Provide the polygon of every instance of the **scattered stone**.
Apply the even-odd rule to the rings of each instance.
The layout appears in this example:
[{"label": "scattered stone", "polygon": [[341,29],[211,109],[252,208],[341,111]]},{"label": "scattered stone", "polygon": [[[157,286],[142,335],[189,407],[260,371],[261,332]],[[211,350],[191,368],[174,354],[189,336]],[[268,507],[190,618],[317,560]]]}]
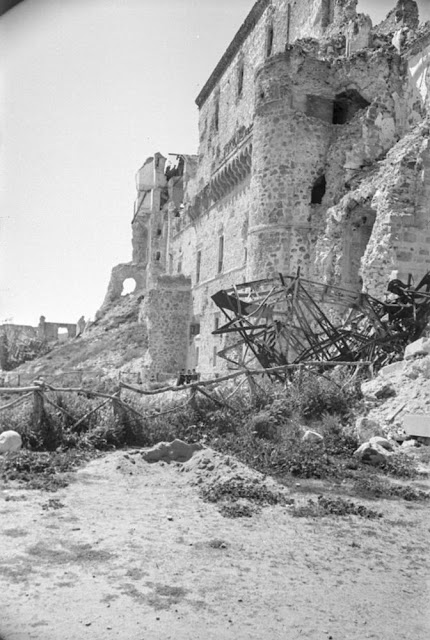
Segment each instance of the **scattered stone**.
[{"label": "scattered stone", "polygon": [[188,444],[178,439],[176,439],[169,443],[165,442],[161,442],[150,449],[142,453],[142,458],[148,462],[157,462],[162,461],[169,462],[173,461],[184,462],[188,461],[196,451],[203,449],[202,444]]},{"label": "scattered stone", "polygon": [[22,446],[22,441],[21,437],[17,432],[12,430],[8,430],[0,434],[0,453],[13,452],[19,451]]},{"label": "scattered stone", "polygon": [[375,393],[375,397],[378,399],[385,399],[396,396],[396,391],[392,384],[387,383],[382,386],[378,389],[377,389]]},{"label": "scattered stone", "polygon": [[406,440],[401,444],[402,449],[418,447],[420,446],[417,440],[415,439],[408,439],[410,440]]},{"label": "scattered stone", "polygon": [[418,356],[426,355],[430,354],[430,339],[423,337],[410,344],[406,347],[404,356],[405,360],[408,360]]},{"label": "scattered stone", "polygon": [[322,443],[324,439],[322,435],[316,432],[311,430],[307,430],[304,434],[302,438],[302,441],[306,442],[317,443]]},{"label": "scattered stone", "polygon": [[375,443],[366,442],[359,447],[354,453],[353,455],[365,464],[369,464],[373,466],[379,466],[385,463],[387,459],[391,454],[391,453],[381,446]]}]

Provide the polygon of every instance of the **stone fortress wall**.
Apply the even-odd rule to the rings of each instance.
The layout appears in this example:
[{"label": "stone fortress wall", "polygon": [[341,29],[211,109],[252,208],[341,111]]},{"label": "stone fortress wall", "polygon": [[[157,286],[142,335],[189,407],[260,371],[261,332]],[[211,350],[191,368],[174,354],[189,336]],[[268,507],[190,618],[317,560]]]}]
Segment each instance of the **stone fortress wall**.
[{"label": "stone fortress wall", "polygon": [[233,284],[295,271],[326,282],[381,295],[393,270],[401,278],[422,276],[430,268],[429,155],[430,24],[420,26],[415,0],[400,0],[384,22],[373,28],[369,17],[356,13],[356,0],[258,0],[197,98],[199,110],[199,155],[164,158],[159,153],[147,160],[137,175],[137,197],[132,227],[133,262],[114,268],[104,305],[119,297],[124,277],[135,277],[137,294],[142,296],[140,319],[147,328],[149,348],[144,358],[145,375],[162,377],[174,374],[180,367],[196,367],[204,376],[223,371],[228,364],[216,354],[229,342],[211,333],[223,321],[210,295]]}]

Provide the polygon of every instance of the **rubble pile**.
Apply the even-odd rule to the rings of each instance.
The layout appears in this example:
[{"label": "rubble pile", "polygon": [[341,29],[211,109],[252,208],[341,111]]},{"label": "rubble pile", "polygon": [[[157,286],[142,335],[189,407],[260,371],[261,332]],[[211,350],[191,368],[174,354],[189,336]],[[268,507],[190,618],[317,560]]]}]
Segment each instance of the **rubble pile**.
[{"label": "rubble pile", "polygon": [[[430,416],[430,339],[421,339],[410,345],[405,353],[405,359],[391,364],[382,368],[374,379],[362,384],[362,393],[370,408],[367,419],[377,423],[385,433],[396,437],[404,433],[404,419],[409,414],[418,414]],[[428,352],[422,350],[428,347]]]}]

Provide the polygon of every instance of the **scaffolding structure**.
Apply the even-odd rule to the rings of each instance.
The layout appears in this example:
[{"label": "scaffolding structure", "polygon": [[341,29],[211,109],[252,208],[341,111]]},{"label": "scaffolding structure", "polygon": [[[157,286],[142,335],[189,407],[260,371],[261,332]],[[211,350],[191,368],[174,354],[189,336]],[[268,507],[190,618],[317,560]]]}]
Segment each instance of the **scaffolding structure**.
[{"label": "scaffolding structure", "polygon": [[[338,287],[305,279],[298,273],[294,276],[279,274],[277,278],[260,280],[239,284],[230,289],[217,292],[212,298],[228,321],[214,331],[213,335],[232,334],[236,336],[227,340],[228,346],[217,353],[230,363],[231,368],[252,367],[256,360],[265,369],[288,364],[299,364],[311,360],[325,362],[341,361],[345,362],[370,361],[378,368],[400,358],[407,344],[419,338],[424,332],[430,316],[430,271],[414,288],[411,277],[406,285],[398,279],[389,282],[386,300],[381,301],[365,293],[359,293]],[[289,374],[286,372],[275,376],[282,377]]]}]

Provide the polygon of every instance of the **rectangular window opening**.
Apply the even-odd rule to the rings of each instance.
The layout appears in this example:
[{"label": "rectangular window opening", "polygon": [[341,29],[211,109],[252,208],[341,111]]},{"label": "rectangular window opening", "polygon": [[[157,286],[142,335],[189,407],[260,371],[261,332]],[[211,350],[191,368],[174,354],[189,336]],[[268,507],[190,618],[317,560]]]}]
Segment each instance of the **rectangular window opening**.
[{"label": "rectangular window opening", "polygon": [[220,235],[219,237],[218,256],[218,273],[221,273],[223,269],[224,247],[224,235]]},{"label": "rectangular window opening", "polygon": [[197,250],[196,263],[196,282],[197,284],[200,280],[201,270],[201,250],[199,250],[198,252]]},{"label": "rectangular window opening", "polygon": [[242,95],[243,91],[244,73],[244,63],[242,60],[239,64],[238,70],[237,83],[237,95],[239,99]]}]

